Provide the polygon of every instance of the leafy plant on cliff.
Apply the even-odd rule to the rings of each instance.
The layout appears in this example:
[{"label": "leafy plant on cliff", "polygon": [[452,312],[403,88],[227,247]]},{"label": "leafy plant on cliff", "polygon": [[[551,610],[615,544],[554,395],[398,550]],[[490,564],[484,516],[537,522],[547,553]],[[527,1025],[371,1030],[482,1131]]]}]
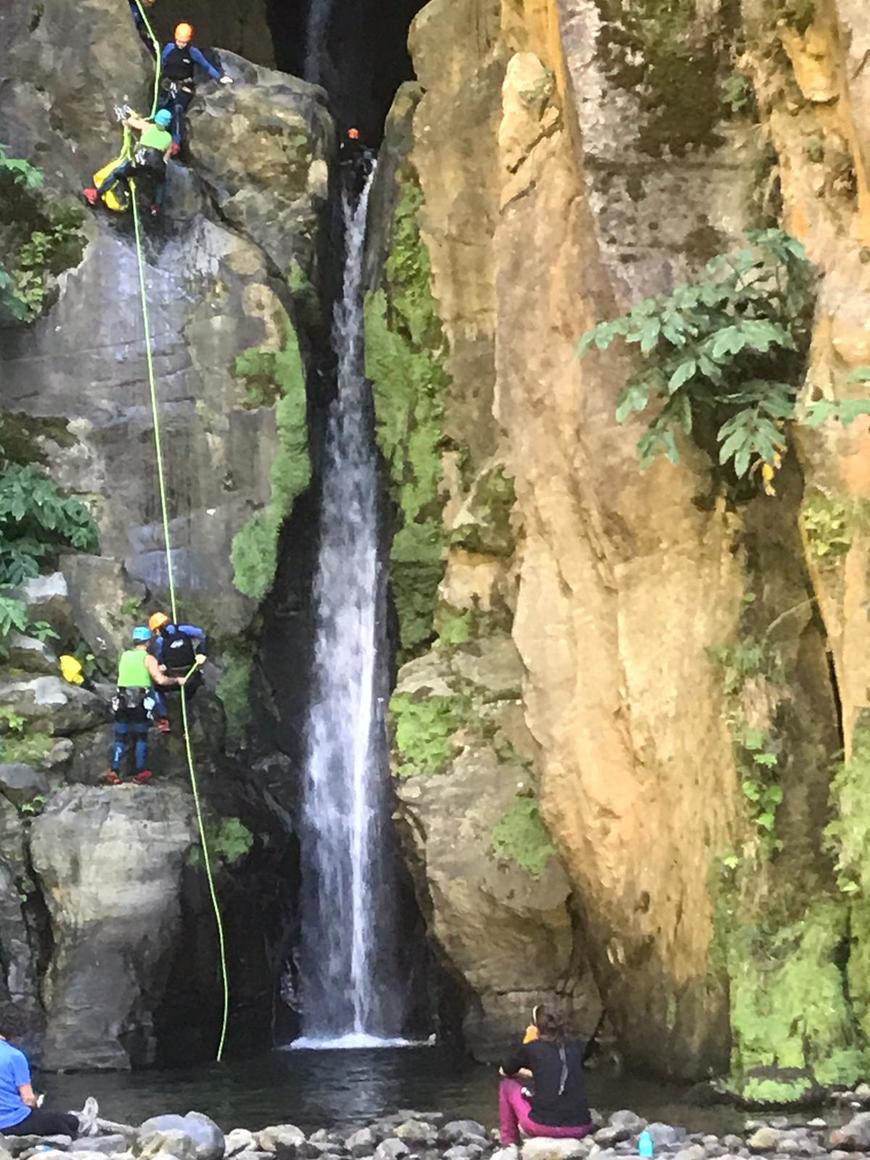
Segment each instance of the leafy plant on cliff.
[{"label": "leafy plant on cliff", "polygon": [[399,778],[441,773],[458,750],[452,737],[469,716],[469,706],[465,698],[458,695],[434,694],[425,695],[400,693],[393,696],[389,705],[395,725],[394,745],[396,757],[395,772]]},{"label": "leafy plant on cliff", "polygon": [[0,586],[15,586],[39,574],[41,563],[64,546],[94,552],[98,546],[97,528],[87,506],[78,500],[62,496],[50,479],[33,465],[7,464],[0,469]]},{"label": "leafy plant on cliff", "polygon": [[77,204],[36,196],[43,186],[44,177],[41,171],[24,159],[11,158],[4,146],[0,145],[0,250],[4,255],[4,262],[0,262],[0,322],[28,322],[39,316],[46,302],[53,277],[80,261],[84,244],[81,229],[84,214]]},{"label": "leafy plant on cliff", "polygon": [[786,423],[793,416],[798,388],[803,377],[810,337],[816,277],[800,242],[774,229],[749,233],[749,245],[733,254],[718,256],[706,265],[703,276],[665,296],[646,299],[622,318],[598,324],[581,337],[580,354],[594,347],[604,351],[618,338],[640,350],[641,366],[624,387],[617,401],[616,418],[622,424],[635,413],[653,410],[653,416],[637,446],[642,468],[664,453],[674,464],[679,461],[678,434],[692,435],[720,466],[727,466],[738,481],[757,474],[769,495],[787,446]]}]

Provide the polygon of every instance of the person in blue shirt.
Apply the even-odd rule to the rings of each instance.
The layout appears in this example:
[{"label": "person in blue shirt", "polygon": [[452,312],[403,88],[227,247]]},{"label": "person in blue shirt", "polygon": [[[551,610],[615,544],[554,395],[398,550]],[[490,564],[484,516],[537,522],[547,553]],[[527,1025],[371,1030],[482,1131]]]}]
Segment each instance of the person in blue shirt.
[{"label": "person in blue shirt", "polygon": [[[184,685],[188,701],[202,683],[201,667],[206,663],[208,652],[208,640],[204,629],[192,624],[174,624],[164,612],[156,612],[149,617],[148,626],[152,634],[149,652],[156,660],[161,673],[168,678],[175,678]],[[169,722],[163,690],[155,688],[152,693],[156,702],[157,727],[163,732],[169,732]]]},{"label": "person in blue shirt", "polygon": [[0,1020],[0,1134],[8,1136],[35,1135],[39,1136],[66,1135],[74,1138],[81,1134],[91,1134],[91,1123],[96,1130],[97,1102],[90,1098],[80,1118],[77,1114],[50,1110],[40,1106],[43,1098],[34,1092],[28,1060],[24,1053],[8,1040],[16,1034],[10,1015]]},{"label": "person in blue shirt", "polygon": [[201,68],[213,79],[225,85],[232,84],[232,79],[210,63],[199,49],[192,45],[193,27],[184,22],[177,25],[174,32],[174,40],[165,46],[161,55],[161,107],[169,110],[173,116],[173,155],[178,155],[185,135],[187,110],[195,94],[195,66]]}]

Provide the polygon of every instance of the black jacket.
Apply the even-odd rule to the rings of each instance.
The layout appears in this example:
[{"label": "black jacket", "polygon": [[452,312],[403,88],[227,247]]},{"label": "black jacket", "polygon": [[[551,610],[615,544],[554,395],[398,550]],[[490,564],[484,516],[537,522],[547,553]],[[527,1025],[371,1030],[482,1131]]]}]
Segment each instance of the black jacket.
[{"label": "black jacket", "polygon": [[[583,1069],[584,1047],[580,1040],[566,1040],[560,1045],[552,1041],[538,1040],[518,1047],[503,1065],[503,1071],[510,1077],[524,1067],[532,1072],[534,1090],[531,1101],[531,1117],[536,1123],[558,1127],[586,1125],[590,1122]],[[561,1096],[559,1091],[563,1070],[563,1056],[565,1068],[565,1080]]]}]

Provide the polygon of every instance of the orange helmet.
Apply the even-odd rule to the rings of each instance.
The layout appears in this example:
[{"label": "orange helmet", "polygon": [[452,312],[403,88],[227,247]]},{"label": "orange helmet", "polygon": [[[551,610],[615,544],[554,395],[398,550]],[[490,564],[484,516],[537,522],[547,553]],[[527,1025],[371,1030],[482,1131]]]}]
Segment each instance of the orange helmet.
[{"label": "orange helmet", "polygon": [[156,612],[149,617],[148,624],[149,629],[153,632],[157,631],[162,627],[170,622],[169,616],[162,612]]},{"label": "orange helmet", "polygon": [[182,42],[187,43],[191,41],[194,34],[194,30],[191,24],[183,22],[175,26],[174,35],[175,42]]},{"label": "orange helmet", "polygon": [[358,128],[354,127],[348,129],[347,134],[348,138],[354,140],[358,140],[360,137],[360,132]]}]

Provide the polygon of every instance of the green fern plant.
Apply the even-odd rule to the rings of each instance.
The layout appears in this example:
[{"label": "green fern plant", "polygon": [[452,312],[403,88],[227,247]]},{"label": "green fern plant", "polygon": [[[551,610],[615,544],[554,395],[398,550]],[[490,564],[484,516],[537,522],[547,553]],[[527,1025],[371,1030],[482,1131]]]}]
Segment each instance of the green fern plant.
[{"label": "green fern plant", "polygon": [[678,463],[677,434],[690,435],[738,480],[758,474],[766,491],[773,492],[772,482],[787,447],[786,423],[793,416],[798,388],[804,375],[812,322],[816,276],[801,243],[778,229],[748,233],[748,245],[733,254],[718,256],[708,263],[698,281],[678,287],[669,295],[646,299],[621,318],[600,323],[582,336],[578,351],[605,350],[618,338],[640,350],[641,366],[624,387],[617,401],[616,418],[622,424],[636,413],[653,410],[653,417],[637,446],[642,468],[661,454]]}]

